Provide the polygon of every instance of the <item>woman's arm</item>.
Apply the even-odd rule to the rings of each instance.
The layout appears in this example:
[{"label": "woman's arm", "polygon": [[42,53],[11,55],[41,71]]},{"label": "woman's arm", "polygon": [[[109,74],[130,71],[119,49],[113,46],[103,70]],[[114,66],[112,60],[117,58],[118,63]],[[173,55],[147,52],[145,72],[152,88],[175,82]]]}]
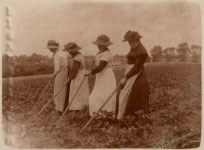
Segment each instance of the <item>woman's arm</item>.
[{"label": "woman's arm", "polygon": [[70,80],[74,79],[77,75],[77,73],[80,67],[81,63],[79,61],[75,60],[73,60],[73,64],[69,77]]},{"label": "woman's arm", "polygon": [[132,69],[125,75],[126,79],[128,79],[134,75],[138,73],[139,73],[140,70],[144,64],[147,57],[147,55],[146,54],[142,54],[142,55],[137,57],[136,59],[135,57],[135,63]]},{"label": "woman's arm", "polygon": [[93,75],[100,72],[104,69],[108,62],[104,60],[101,60],[99,64],[96,68],[92,69],[91,72]]}]

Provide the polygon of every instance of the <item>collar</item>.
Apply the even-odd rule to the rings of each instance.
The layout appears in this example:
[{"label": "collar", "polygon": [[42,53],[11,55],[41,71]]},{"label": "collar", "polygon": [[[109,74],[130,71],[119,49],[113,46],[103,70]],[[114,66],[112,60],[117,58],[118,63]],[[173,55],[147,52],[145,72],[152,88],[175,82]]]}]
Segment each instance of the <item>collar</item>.
[{"label": "collar", "polygon": [[132,47],[131,46],[131,50],[133,48],[135,48],[141,43],[137,43],[137,45],[135,45]]},{"label": "collar", "polygon": [[100,51],[99,49],[98,53],[102,53],[108,51],[109,49],[108,48],[104,51]]},{"label": "collar", "polygon": [[55,52],[53,54],[54,57],[59,51],[59,48],[57,48]]}]

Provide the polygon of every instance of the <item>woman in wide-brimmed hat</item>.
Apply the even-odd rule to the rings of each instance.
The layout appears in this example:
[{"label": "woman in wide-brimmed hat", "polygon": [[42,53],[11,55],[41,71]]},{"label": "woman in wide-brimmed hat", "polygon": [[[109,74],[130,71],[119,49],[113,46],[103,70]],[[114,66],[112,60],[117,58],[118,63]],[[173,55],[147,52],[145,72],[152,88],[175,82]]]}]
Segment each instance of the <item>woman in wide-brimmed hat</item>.
[{"label": "woman in wide-brimmed hat", "polygon": [[[93,69],[85,75],[93,74],[94,76],[96,73],[96,78],[95,82],[94,87],[89,97],[89,107],[90,115],[92,116],[100,107],[104,102],[109,95],[113,92],[116,87],[116,80],[113,72],[111,66],[112,68],[112,60],[113,58],[111,52],[107,47],[113,44],[107,35],[102,35],[98,36],[97,40],[92,43],[98,46],[99,52],[96,56],[95,61],[95,65],[96,63],[97,67]],[[115,111],[115,106],[116,96],[117,95],[113,96],[111,100],[104,106],[102,110],[112,113]]]},{"label": "woman in wide-brimmed hat", "polygon": [[[86,73],[85,66],[85,60],[83,55],[78,51],[82,48],[72,41],[64,46],[64,51],[67,51],[72,57],[73,62],[72,63],[71,71],[69,75],[69,79],[71,80],[70,86],[69,97],[69,103],[70,103],[73,97],[80,86],[80,85],[84,79],[85,71]],[[71,105],[69,109],[70,110],[81,110],[84,106],[88,105],[89,90],[88,79],[86,78],[78,92],[77,95]]]},{"label": "woman in wide-brimmed hat", "polygon": [[148,56],[148,54],[144,46],[141,44],[140,39],[142,36],[137,32],[133,31],[129,31],[125,34],[123,42],[124,41],[128,41],[128,42],[130,46],[130,50],[128,54],[127,55],[128,64],[126,70],[125,77],[121,80],[120,84],[122,89],[120,93],[119,100],[119,107],[117,117],[118,119],[122,119],[124,117],[128,115],[132,115],[138,110],[143,110],[145,114],[149,112],[149,90],[148,81],[146,73],[144,69],[144,65],[145,61]]},{"label": "woman in wide-brimmed hat", "polygon": [[[68,71],[67,66],[68,58],[66,53],[59,49],[59,45],[56,41],[52,40],[49,40],[47,44],[47,48],[52,52],[53,52],[54,56],[54,74],[57,74],[55,78],[54,87],[54,94],[55,96],[66,81],[67,79]],[[64,109],[65,100],[66,94],[66,87],[55,97],[54,102],[55,104],[55,108],[58,112],[61,115]]]}]

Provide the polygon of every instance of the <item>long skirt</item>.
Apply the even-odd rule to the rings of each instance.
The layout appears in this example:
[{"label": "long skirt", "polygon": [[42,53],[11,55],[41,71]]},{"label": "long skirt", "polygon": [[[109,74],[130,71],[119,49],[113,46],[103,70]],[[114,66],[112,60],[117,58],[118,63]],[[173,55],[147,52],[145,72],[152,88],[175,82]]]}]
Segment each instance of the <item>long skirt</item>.
[{"label": "long skirt", "polygon": [[[140,110],[144,110],[145,114],[149,112],[149,87],[146,73],[145,72],[143,67],[140,72],[129,79],[124,87],[121,91],[120,95],[119,96],[119,107],[118,112],[117,119],[121,119],[125,116],[134,114],[135,111]],[[126,69],[126,73],[131,69],[134,65],[128,65]]]},{"label": "long skirt", "polygon": [[[67,80],[67,77],[68,71],[66,66],[61,66],[60,72],[59,72],[55,78],[54,89],[54,94],[55,96],[62,87]],[[54,98],[55,108],[58,111],[63,112],[64,108],[65,101],[66,95],[67,87],[65,86],[58,95]]]},{"label": "long skirt", "polygon": [[[95,82],[94,87],[89,97],[89,106],[90,116],[94,116],[92,115],[102,106],[104,102],[116,88],[116,81],[115,76],[111,68],[109,68],[102,70],[100,73],[96,74],[96,78]],[[112,97],[106,104],[103,108],[102,110],[109,112],[113,112],[114,114],[115,110],[116,98],[116,94],[112,96]]]},{"label": "long skirt", "polygon": [[[69,110],[81,110],[83,107],[88,106],[89,92],[89,90],[88,77],[86,77],[84,76],[85,72],[85,69],[80,69],[82,70],[79,70],[76,77],[72,80],[71,81],[69,95],[69,104],[71,103]],[[74,99],[72,102],[73,97]],[[82,82],[83,80],[83,84]],[[79,86],[81,85],[81,87]],[[77,91],[78,89],[78,93]],[[75,95],[75,99],[74,97]],[[80,87],[80,90],[79,88]]]}]

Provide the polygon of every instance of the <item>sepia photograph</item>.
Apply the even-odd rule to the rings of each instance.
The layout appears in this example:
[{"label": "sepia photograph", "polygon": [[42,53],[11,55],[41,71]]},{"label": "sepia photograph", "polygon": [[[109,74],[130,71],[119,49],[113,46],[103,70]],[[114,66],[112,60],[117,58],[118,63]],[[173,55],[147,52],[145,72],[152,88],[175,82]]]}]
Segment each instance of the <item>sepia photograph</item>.
[{"label": "sepia photograph", "polygon": [[1,138],[5,147],[12,149],[81,149],[99,148],[186,149],[200,148],[201,144],[202,116],[202,88],[201,84],[202,76],[201,67],[202,31],[201,27],[202,21],[201,5],[200,1],[180,0],[156,0],[152,1],[142,0],[47,0],[4,0],[0,6],[2,14],[0,18],[3,27],[1,39],[2,43],[1,59],[2,79],[2,109],[1,118],[2,133]]}]

